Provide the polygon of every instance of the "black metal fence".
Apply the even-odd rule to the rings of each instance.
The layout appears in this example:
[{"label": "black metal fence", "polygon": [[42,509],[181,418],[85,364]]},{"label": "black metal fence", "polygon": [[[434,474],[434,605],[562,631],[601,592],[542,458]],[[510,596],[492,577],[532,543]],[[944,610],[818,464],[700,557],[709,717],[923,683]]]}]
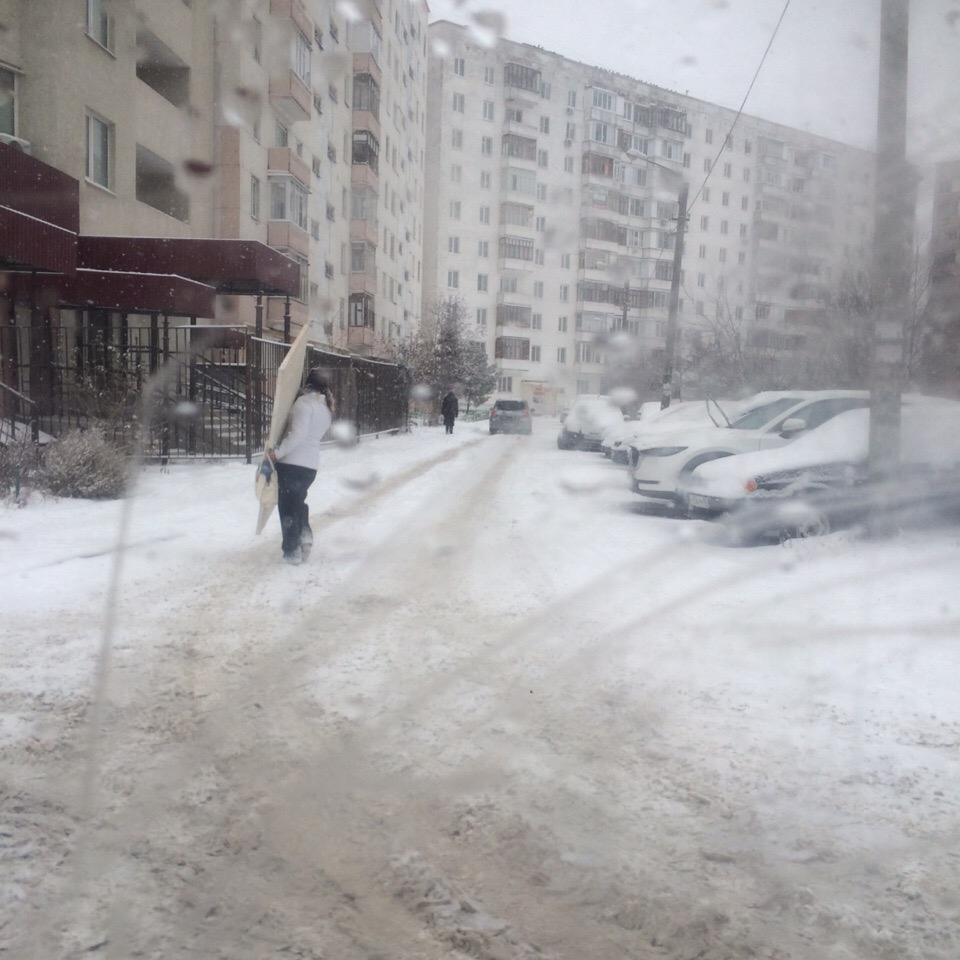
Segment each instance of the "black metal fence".
[{"label": "black metal fence", "polygon": [[[59,436],[73,429],[97,428],[108,432],[119,445],[140,446],[147,460],[244,458],[249,462],[263,447],[270,421],[277,370],[290,346],[256,337],[246,327],[170,325],[155,317],[147,326],[129,326],[108,315],[99,322],[73,326],[43,323],[39,326],[5,325],[0,329],[0,420],[14,433],[28,432],[35,437]],[[408,389],[404,369],[391,363],[309,348],[308,366],[321,366],[328,375],[337,405],[337,416],[353,422],[359,435],[401,430],[407,426]]]}]

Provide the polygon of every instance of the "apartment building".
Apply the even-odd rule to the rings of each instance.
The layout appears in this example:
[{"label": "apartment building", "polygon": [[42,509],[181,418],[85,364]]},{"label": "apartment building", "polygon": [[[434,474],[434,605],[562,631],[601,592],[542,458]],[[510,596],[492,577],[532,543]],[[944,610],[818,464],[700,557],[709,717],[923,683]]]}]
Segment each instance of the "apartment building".
[{"label": "apartment building", "polygon": [[662,373],[681,189],[686,183],[689,197],[680,289],[680,330],[687,339],[726,323],[775,353],[800,350],[813,336],[822,296],[865,251],[873,226],[874,156],[868,152],[698,100],[528,45],[503,40],[490,48],[464,27],[439,21],[431,25],[427,177],[435,187],[427,200],[424,299],[462,296],[476,335],[498,367],[500,396],[522,396],[551,410],[578,394],[606,390],[618,361],[645,372],[636,386],[648,395]]},{"label": "apartment building", "polygon": [[[218,281],[210,320],[258,326],[270,337],[290,336],[307,324],[313,341],[370,356],[389,356],[398,337],[420,321],[422,264],[427,6],[423,0],[367,0],[349,5],[349,19],[334,0],[133,0],[121,4],[108,0],[0,0],[0,136],[78,183],[79,235],[130,238],[114,248],[136,258],[144,273],[158,247],[132,244],[133,238],[240,241],[214,248],[219,263],[233,257],[235,278],[199,276],[189,254],[164,267],[198,281]],[[299,265],[299,285],[271,284],[256,277],[258,259],[285,273],[287,259]],[[134,308],[187,311],[187,306],[138,299]],[[111,293],[103,302],[77,299],[110,310],[119,300]]]}]

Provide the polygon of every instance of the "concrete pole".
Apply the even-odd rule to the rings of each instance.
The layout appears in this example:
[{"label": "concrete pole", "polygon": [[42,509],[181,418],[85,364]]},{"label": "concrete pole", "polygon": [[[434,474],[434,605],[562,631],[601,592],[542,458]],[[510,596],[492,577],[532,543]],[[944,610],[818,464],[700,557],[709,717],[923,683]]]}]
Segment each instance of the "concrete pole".
[{"label": "concrete pole", "polygon": [[677,350],[679,301],[684,235],[686,226],[688,195],[689,189],[687,184],[683,183],[679,195],[678,217],[671,283],[671,290],[665,348],[665,361],[662,390],[661,409],[667,409],[670,405],[673,393],[673,378],[675,366],[675,355]]}]

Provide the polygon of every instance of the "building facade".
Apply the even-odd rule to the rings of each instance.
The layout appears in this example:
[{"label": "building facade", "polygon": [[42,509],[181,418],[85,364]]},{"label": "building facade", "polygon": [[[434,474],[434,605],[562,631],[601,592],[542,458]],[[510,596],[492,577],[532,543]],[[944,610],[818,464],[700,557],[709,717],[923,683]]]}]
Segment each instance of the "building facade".
[{"label": "building facade", "polygon": [[293,260],[300,266],[300,288],[294,296],[217,297],[214,320],[261,326],[267,336],[291,336],[306,323],[315,342],[366,355],[389,356],[397,339],[420,321],[422,264],[427,6],[422,0],[371,0],[351,5],[349,22],[333,0],[241,0],[227,5],[207,0],[31,0],[0,0],[0,136],[79,182],[79,233],[103,236],[257,241]]},{"label": "building facade", "polygon": [[804,349],[814,337],[824,294],[865,254],[873,224],[874,157],[871,153],[701,101],[523,44],[503,40],[490,48],[464,27],[440,21],[431,26],[427,176],[434,188],[427,199],[424,299],[462,296],[475,332],[499,370],[499,396],[523,396],[550,412],[581,393],[598,393],[612,385],[615,365],[625,364],[642,399],[653,398],[663,369],[680,196],[685,183],[689,196],[678,303],[681,336],[688,339],[728,328],[776,356]]}]

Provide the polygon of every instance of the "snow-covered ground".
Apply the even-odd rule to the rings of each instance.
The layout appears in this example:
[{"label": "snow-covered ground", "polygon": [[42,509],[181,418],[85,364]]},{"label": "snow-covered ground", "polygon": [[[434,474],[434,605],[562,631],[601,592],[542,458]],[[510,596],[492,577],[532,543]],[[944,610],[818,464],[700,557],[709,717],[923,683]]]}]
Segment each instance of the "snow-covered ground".
[{"label": "snow-covered ground", "polygon": [[620,469],[597,455],[556,450],[556,422],[537,420],[533,437],[487,436],[485,424],[459,424],[452,438],[436,427],[328,450],[310,497],[317,545],[308,565],[280,564],[278,523],[255,537],[254,467],[230,462],[143,468],[133,498],[113,503],[43,500],[0,507],[0,650],[0,955],[32,960],[66,957],[363,960],[569,958],[954,960],[960,953],[960,532],[952,528],[869,542],[848,535],[737,551],[710,542],[707,524],[641,513]]}]

